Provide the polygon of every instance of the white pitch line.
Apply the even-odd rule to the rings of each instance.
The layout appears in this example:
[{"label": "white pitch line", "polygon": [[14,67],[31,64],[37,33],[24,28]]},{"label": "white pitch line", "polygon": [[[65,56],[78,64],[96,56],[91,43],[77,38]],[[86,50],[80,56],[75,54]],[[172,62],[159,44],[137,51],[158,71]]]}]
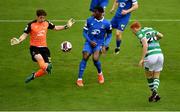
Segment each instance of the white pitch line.
[{"label": "white pitch line", "polygon": [[[140,19],[137,21],[143,22],[180,22],[180,19]],[[28,22],[33,21],[31,20],[7,20],[3,19],[5,20],[0,20],[0,23],[15,23]],[[50,20],[48,21],[55,22],[66,22],[69,20]],[[84,22],[87,20],[76,20],[76,22]],[[135,21],[137,20],[129,20],[131,21]],[[110,20],[109,18],[108,20]]]}]

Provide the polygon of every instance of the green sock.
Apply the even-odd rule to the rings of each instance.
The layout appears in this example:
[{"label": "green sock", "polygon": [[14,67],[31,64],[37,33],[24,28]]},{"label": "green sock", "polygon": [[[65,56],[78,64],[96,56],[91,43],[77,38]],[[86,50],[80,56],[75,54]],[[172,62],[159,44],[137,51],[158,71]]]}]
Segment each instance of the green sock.
[{"label": "green sock", "polygon": [[158,78],[154,78],[153,81],[153,86],[154,84],[153,91],[157,92],[158,86],[159,88],[160,80]]},{"label": "green sock", "polygon": [[151,91],[153,91],[154,86],[154,82],[153,84],[154,81],[153,78],[149,78],[149,80],[147,77],[148,85]]}]

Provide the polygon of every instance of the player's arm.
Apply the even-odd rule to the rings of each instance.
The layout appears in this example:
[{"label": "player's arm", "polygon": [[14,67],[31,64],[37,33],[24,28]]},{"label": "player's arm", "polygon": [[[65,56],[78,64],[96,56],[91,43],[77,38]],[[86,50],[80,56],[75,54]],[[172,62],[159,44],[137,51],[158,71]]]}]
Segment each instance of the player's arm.
[{"label": "player's arm", "polygon": [[113,13],[116,8],[118,5],[117,0],[114,0],[113,6],[112,7],[110,11],[110,13]]},{"label": "player's arm", "polygon": [[143,66],[143,64],[145,60],[144,59],[147,53],[148,46],[147,39],[145,38],[143,38],[141,39],[142,45],[143,46],[141,58],[139,62],[139,66]]},{"label": "player's arm", "polygon": [[109,23],[107,30],[106,29],[106,34],[107,34],[104,42],[104,46],[107,47],[108,47],[109,44],[111,40],[112,36],[112,27]]},{"label": "player's arm", "polygon": [[53,30],[58,31],[66,29],[68,29],[64,26],[66,25],[59,25],[55,26]]},{"label": "player's arm", "polygon": [[58,31],[70,28],[71,26],[72,28],[72,26],[75,22],[76,21],[72,18],[70,19],[69,19],[67,23],[65,24],[67,25],[58,25],[56,26],[51,23],[49,23],[49,27],[47,28],[52,29],[54,29],[52,30]]},{"label": "player's arm", "polygon": [[134,11],[138,9],[139,6],[138,5],[137,1],[133,3],[131,8],[127,10],[122,10],[122,15],[125,15]]},{"label": "player's arm", "polygon": [[13,37],[10,42],[12,44],[10,45],[15,45],[19,44],[23,41],[28,37],[28,34],[27,33],[23,33],[19,38]]},{"label": "player's arm", "polygon": [[159,32],[157,32],[156,36],[158,40],[163,38],[163,34]]},{"label": "player's arm", "polygon": [[24,32],[19,38],[13,37],[10,41],[11,45],[15,45],[19,44],[27,38],[29,33],[30,33],[31,29],[31,23],[30,23],[25,27]]}]

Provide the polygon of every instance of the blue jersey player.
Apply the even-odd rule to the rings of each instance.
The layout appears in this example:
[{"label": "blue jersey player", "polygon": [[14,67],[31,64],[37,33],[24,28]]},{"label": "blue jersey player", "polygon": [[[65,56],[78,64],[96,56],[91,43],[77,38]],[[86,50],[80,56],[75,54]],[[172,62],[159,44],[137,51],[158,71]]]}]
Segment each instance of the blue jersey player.
[{"label": "blue jersey player", "polygon": [[101,49],[104,54],[106,50],[105,47],[108,46],[109,43],[111,39],[112,35],[112,30],[111,25],[109,21],[105,20],[103,16],[104,10],[102,7],[95,7],[94,10],[94,14],[92,17],[88,18],[83,31],[83,36],[84,36],[86,41],[85,42],[83,50],[83,58],[80,63],[79,68],[78,80],[77,80],[76,84],[81,87],[84,86],[82,78],[83,76],[84,71],[86,67],[86,65],[88,58],[92,55],[93,60],[94,64],[97,69],[98,73],[98,80],[100,84],[104,83],[104,78],[102,73],[101,64],[99,60],[100,54]]},{"label": "blue jersey player", "polygon": [[131,14],[131,12],[137,9],[138,7],[138,5],[137,0],[115,0],[112,8],[110,12],[112,13],[115,9],[117,5],[118,7],[118,8],[115,15],[112,19],[111,21],[112,27],[112,28],[116,29],[116,43],[115,54],[119,54],[121,42],[122,37],[122,33],[125,29],[125,28],[127,25],[129,21]]},{"label": "blue jersey player", "polygon": [[101,7],[105,9],[106,8],[108,4],[108,0],[91,0],[90,9],[91,12],[94,12],[94,8],[97,7]]}]

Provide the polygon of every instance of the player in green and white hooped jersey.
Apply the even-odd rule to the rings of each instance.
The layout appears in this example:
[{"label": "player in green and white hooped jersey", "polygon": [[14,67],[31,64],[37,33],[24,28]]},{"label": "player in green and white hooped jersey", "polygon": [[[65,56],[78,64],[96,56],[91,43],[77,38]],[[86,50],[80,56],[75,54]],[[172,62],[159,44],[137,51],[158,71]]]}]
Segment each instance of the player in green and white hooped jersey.
[{"label": "player in green and white hooped jersey", "polygon": [[133,33],[137,36],[141,43],[143,48],[142,52],[141,61],[140,59],[139,64],[140,66],[144,66],[145,70],[146,78],[147,76],[148,85],[152,92],[152,94],[149,98],[149,102],[156,101],[160,100],[160,96],[157,94],[157,90],[160,83],[159,76],[160,78],[160,72],[162,71],[163,67],[164,58],[160,47],[159,40],[164,36],[159,32],[157,31],[152,28],[146,27],[142,28],[140,23],[139,22],[135,22],[131,25],[131,29]]}]

